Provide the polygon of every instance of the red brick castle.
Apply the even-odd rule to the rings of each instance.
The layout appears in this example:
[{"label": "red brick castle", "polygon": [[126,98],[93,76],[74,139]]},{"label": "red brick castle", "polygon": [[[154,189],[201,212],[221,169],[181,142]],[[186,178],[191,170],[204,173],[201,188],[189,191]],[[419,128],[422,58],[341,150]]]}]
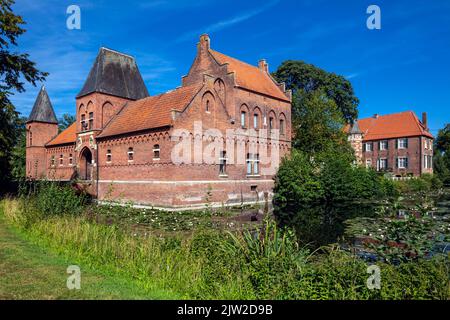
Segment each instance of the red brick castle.
[{"label": "red brick castle", "polygon": [[197,54],[187,75],[183,77],[181,86],[164,94],[150,97],[133,57],[105,48],[101,48],[82,89],[76,97],[76,122],[59,134],[56,117],[46,90],[42,88],[36,100],[26,126],[27,131],[26,172],[30,179],[71,180],[83,187],[100,201],[131,201],[138,204],[169,208],[191,208],[206,205],[228,205],[255,202],[271,195],[273,180],[280,158],[289,153],[291,146],[291,93],[270,76],[267,63],[260,59],[257,68],[211,49],[209,36],[202,35],[198,44]]}]

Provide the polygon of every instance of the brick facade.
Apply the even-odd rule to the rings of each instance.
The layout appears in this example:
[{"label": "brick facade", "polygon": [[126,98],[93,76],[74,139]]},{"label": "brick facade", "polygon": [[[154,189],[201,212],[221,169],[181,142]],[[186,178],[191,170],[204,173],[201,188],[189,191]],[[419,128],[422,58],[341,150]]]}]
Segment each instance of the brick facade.
[{"label": "brick facade", "polygon": [[[80,182],[100,201],[132,201],[137,204],[171,208],[185,208],[202,206],[208,203],[219,206],[259,201],[271,196],[274,172],[264,172],[291,151],[291,93],[271,78],[267,65],[263,60],[256,66],[249,65],[211,50],[209,37],[203,34],[197,47],[197,55],[187,75],[183,77],[181,87],[162,95],[137,99],[126,95],[117,96],[112,92],[88,91],[86,83],[82,91],[87,93],[76,98],[76,126],[51,141],[54,135],[48,137],[45,149],[46,178],[66,180],[77,175]],[[281,131],[278,139],[259,137],[261,133],[277,132]],[[181,150],[186,151],[182,163],[175,163],[174,157]],[[271,160],[263,156],[267,146]],[[207,151],[209,147],[213,153],[210,162]],[[227,136],[227,130],[234,130],[234,136]],[[181,139],[189,148],[181,148]],[[218,149],[227,150],[224,156]],[[226,166],[221,165],[226,157]],[[72,154],[72,164],[68,160]],[[241,118],[245,120],[242,128]]]},{"label": "brick facade", "polygon": [[[429,132],[427,125],[427,118],[425,112],[422,116],[421,122],[413,112],[408,111],[400,113],[382,116],[376,115],[372,117],[358,120],[357,125],[357,130],[353,127],[349,129],[349,139],[352,145],[355,150],[355,154],[360,163],[367,167],[371,167],[379,171],[383,171],[391,173],[394,177],[417,176],[426,173],[433,173],[432,163],[433,149],[433,137]],[[362,135],[362,139],[354,138],[360,134]],[[351,130],[356,131],[353,135]]]}]

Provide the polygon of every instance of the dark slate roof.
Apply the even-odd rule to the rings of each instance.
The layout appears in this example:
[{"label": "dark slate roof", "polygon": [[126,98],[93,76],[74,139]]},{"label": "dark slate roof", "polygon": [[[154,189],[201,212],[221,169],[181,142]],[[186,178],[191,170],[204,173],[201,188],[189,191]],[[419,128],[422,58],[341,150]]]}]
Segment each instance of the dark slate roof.
[{"label": "dark slate roof", "polygon": [[98,92],[135,100],[141,99],[149,96],[148,92],[134,58],[130,56],[102,47],[99,52],[81,91],[76,97],[80,97],[94,92]]},{"label": "dark slate roof", "polygon": [[42,86],[40,91],[37,97],[27,122],[36,121],[40,122],[53,123],[58,123],[49,97],[46,91],[44,86]]},{"label": "dark slate roof", "polygon": [[350,132],[348,133],[353,134],[361,134],[362,132],[359,127],[358,122],[356,119],[351,127]]}]

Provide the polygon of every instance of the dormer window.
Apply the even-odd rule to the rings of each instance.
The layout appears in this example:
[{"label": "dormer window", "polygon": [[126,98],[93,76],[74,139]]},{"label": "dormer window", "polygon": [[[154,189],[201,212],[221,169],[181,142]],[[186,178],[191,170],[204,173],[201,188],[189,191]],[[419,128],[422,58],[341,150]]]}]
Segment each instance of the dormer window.
[{"label": "dormer window", "polygon": [[92,130],[94,126],[94,114],[93,112],[89,112],[89,130]]},{"label": "dormer window", "polygon": [[130,162],[134,160],[134,152],[132,147],[128,148],[128,153],[127,151],[128,157],[128,161]]},{"label": "dormer window", "polygon": [[153,160],[160,160],[160,148],[159,144],[155,144],[153,147]]},{"label": "dormer window", "polygon": [[106,155],[106,162],[109,163],[111,162],[112,158],[111,150],[109,149],[108,148]]}]

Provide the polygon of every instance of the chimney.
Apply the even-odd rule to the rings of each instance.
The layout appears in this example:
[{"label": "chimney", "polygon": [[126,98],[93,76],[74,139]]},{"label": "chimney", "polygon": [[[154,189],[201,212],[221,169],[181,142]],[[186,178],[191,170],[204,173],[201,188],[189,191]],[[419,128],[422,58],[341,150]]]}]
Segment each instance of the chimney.
[{"label": "chimney", "polygon": [[422,123],[425,128],[426,132],[427,131],[429,130],[427,122],[427,114],[426,112],[422,112]]},{"label": "chimney", "polygon": [[259,69],[267,73],[268,73],[268,65],[265,59],[260,59],[258,63],[258,65]]},{"label": "chimney", "polygon": [[205,33],[200,36],[200,40],[198,46],[199,51],[206,51],[210,49],[210,40],[209,35]]}]

